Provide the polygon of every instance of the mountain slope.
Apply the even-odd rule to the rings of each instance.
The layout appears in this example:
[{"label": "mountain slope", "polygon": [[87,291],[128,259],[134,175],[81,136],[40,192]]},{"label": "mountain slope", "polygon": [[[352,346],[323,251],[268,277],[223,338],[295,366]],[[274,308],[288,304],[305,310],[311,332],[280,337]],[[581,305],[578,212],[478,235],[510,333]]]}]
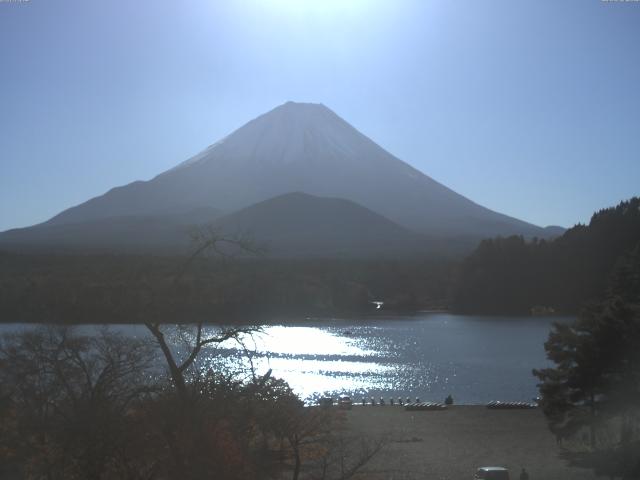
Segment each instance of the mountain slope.
[{"label": "mountain slope", "polygon": [[56,225],[129,215],[177,214],[201,207],[213,207],[230,212],[281,194],[297,191],[319,196],[349,199],[410,229],[436,236],[464,236],[477,238],[498,235],[516,234],[546,236],[543,229],[487,209],[458,194],[390,154],[323,105],[288,102],[251,121],[222,140],[187,161],[149,181],[140,181],[113,189],[101,196],[64,211],[46,223]]},{"label": "mountain slope", "polygon": [[250,206],[220,218],[219,212],[208,210],[191,212],[187,215],[141,216],[123,216],[61,224],[44,224],[24,229],[17,229],[0,234],[0,247],[24,251],[91,252],[167,253],[186,252],[191,246],[191,230],[198,225],[209,225],[226,236],[237,236],[251,240],[258,246],[266,248],[266,254],[271,257],[340,257],[401,256],[439,252],[451,254],[452,248],[398,225],[384,217],[349,200],[318,197],[296,192],[282,195]]},{"label": "mountain slope", "polygon": [[0,248],[20,251],[94,252],[98,251],[109,252],[115,251],[137,253],[175,253],[189,247],[190,231],[194,225],[212,222],[220,217],[220,212],[211,208],[200,208],[180,214],[168,215],[134,215],[100,218],[70,223],[59,224],[50,222],[26,228],[15,229],[0,233]]},{"label": "mountain slope", "polygon": [[364,256],[383,254],[403,254],[416,253],[426,249],[427,239],[396,224],[382,216],[348,200],[333,198],[323,198],[297,192],[279,196],[248,207],[218,220],[215,225],[224,232],[235,233],[246,235],[259,244],[265,245],[270,256]]}]

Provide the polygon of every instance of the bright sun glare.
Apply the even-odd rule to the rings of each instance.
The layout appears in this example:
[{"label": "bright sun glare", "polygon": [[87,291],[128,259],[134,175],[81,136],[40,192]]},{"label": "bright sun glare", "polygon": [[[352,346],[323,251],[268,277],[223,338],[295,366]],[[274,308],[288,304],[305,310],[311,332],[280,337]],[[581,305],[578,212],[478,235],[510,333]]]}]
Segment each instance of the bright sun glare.
[{"label": "bright sun glare", "polygon": [[275,10],[285,13],[296,15],[313,15],[324,16],[342,13],[364,12],[367,4],[371,5],[376,2],[367,2],[363,0],[263,0],[262,3],[269,8]]}]

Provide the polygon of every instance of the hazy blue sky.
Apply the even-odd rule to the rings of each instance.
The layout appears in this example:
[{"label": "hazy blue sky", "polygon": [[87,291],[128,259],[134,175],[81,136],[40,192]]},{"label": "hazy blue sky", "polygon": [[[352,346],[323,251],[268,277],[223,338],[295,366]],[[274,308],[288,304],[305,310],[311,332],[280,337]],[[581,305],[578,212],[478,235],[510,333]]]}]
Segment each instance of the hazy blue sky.
[{"label": "hazy blue sky", "polygon": [[388,150],[461,194],[488,207],[540,225],[586,222],[593,211],[640,193],[640,2],[605,2],[598,0],[411,1],[301,0],[106,1],[0,1],[0,230],[41,222],[63,209],[130,181],[150,178],[186,159],[256,116],[288,100],[322,102]]}]

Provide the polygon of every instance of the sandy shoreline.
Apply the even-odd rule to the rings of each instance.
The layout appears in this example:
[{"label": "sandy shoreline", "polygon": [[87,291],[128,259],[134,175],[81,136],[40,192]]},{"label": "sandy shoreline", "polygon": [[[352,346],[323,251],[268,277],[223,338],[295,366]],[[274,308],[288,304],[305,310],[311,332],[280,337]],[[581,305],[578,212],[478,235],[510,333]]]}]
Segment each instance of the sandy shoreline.
[{"label": "sandy shoreline", "polygon": [[347,423],[350,431],[370,436],[384,435],[390,442],[367,467],[365,478],[409,480],[416,479],[455,480],[472,480],[476,467],[491,465],[510,468],[512,480],[519,478],[520,469],[524,467],[529,471],[531,480],[545,479],[572,480],[596,479],[592,471],[568,466],[567,462],[560,457],[562,450],[556,443],[554,436],[548,430],[544,416],[540,410],[490,410],[483,406],[454,406],[445,411],[406,411],[401,406],[357,406],[347,413]]}]

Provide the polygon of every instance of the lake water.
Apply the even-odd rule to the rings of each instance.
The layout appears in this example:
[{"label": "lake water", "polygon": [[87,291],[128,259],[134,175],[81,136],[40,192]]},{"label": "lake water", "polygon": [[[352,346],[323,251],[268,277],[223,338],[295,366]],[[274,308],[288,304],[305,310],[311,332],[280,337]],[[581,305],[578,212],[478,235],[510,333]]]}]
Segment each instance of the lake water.
[{"label": "lake water", "polygon": [[[497,317],[459,316],[448,314],[422,314],[402,317],[394,316],[352,320],[334,319],[311,319],[295,324],[264,326],[262,332],[244,340],[251,354],[250,361],[240,345],[229,341],[216,349],[204,349],[199,362],[200,368],[224,368],[234,370],[245,370],[252,364],[257,374],[262,374],[271,368],[274,376],[285,379],[300,396],[310,403],[322,395],[348,394],[358,402],[364,397],[419,397],[421,401],[442,401],[450,393],[458,404],[485,403],[492,400],[515,401],[530,401],[537,396],[536,380],[530,370],[548,365],[543,346],[553,321],[569,320],[546,317]],[[144,327],[137,325],[115,325],[109,328],[134,336],[149,336]],[[169,335],[178,353],[182,349],[177,335]],[[14,330],[21,327],[13,323],[0,326],[0,331]],[[97,327],[81,326],[83,332],[91,331]]]}]

